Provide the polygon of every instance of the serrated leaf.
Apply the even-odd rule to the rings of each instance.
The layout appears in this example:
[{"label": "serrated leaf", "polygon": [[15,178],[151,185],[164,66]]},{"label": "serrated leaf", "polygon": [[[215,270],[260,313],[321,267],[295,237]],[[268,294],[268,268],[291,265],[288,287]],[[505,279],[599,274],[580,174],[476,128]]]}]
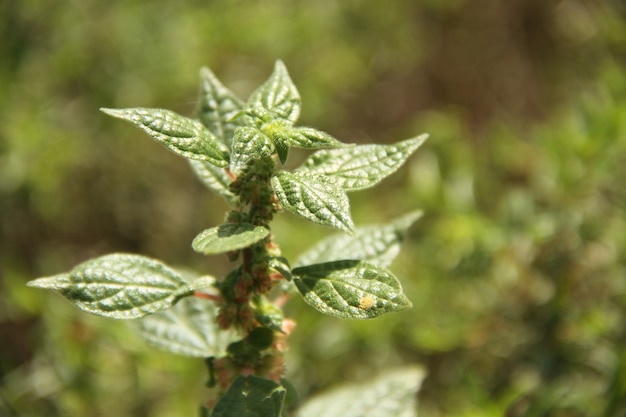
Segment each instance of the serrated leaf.
[{"label": "serrated leaf", "polygon": [[294,147],[308,149],[314,149],[334,147],[335,148],[349,146],[341,142],[330,135],[322,131],[313,128],[307,127],[280,126],[277,128],[271,129],[272,137],[276,143],[284,143],[290,147]]},{"label": "serrated leaf", "polygon": [[411,303],[403,293],[400,283],[396,277],[386,268],[378,266],[362,261],[342,260],[296,268],[292,270],[293,280],[306,302],[321,313],[341,318],[360,319],[373,318],[385,313],[402,310],[411,307]]},{"label": "serrated leaf", "polygon": [[211,190],[224,197],[231,206],[235,206],[238,198],[230,191],[229,187],[232,181],[223,168],[217,167],[210,163],[204,161],[190,160],[189,161],[193,171],[200,180]]},{"label": "serrated leaf", "polygon": [[287,120],[293,124],[299,118],[301,101],[298,91],[293,83],[283,62],[279,60],[275,65],[274,71],[268,80],[262,85],[250,96],[247,106],[252,109],[257,108],[261,108],[270,112],[273,116]]},{"label": "serrated leaf", "polygon": [[225,354],[228,344],[236,340],[238,336],[231,331],[220,329],[216,322],[218,309],[213,302],[199,298],[189,297],[181,300],[170,309],[147,316],[136,321],[140,336],[150,345],[163,350],[186,356],[201,357],[220,356]]},{"label": "serrated leaf", "polygon": [[231,385],[225,395],[221,397],[210,416],[212,417],[281,417],[283,404],[286,392],[285,388],[273,381],[252,375],[248,376],[239,376]]},{"label": "serrated leaf", "polygon": [[271,156],[275,150],[273,141],[258,129],[253,127],[238,127],[235,132],[232,148],[232,152],[230,164],[230,170],[236,174],[243,169],[250,160],[254,159],[258,159]]},{"label": "serrated leaf", "polygon": [[350,233],[354,230],[354,225],[350,215],[349,201],[344,191],[335,186],[332,182],[321,176],[307,176],[281,171],[270,180],[275,193],[282,207],[286,210],[302,217],[314,223],[330,226]]},{"label": "serrated leaf", "polygon": [[187,283],[180,274],[161,262],[147,257],[129,254],[110,254],[84,262],[68,273],[34,280],[28,283],[28,286],[54,290],[60,293],[81,309],[92,314],[119,319],[135,319],[168,308],[181,298],[204,286],[207,281]]},{"label": "serrated leaf", "polygon": [[228,88],[224,87],[214,74],[207,68],[202,68],[200,73],[201,81],[201,85],[197,112],[197,116],[204,126],[208,129],[218,138],[229,147],[232,142],[235,129],[241,125],[241,119],[235,117],[243,111],[244,106],[242,101],[233,93]]},{"label": "serrated leaf", "polygon": [[422,211],[415,211],[397,219],[391,223],[383,225],[374,225],[357,228],[354,236],[348,236],[344,234],[335,234],[321,241],[300,255],[293,265],[297,266],[327,262],[345,259],[360,259],[384,267],[389,266],[398,254],[400,249],[400,245],[411,225],[422,215]]},{"label": "serrated leaf", "polygon": [[245,248],[263,239],[269,234],[269,230],[262,226],[257,226],[247,223],[236,224],[232,223],[229,223],[205,230],[195,237],[192,244],[193,249],[198,252],[206,254],[215,254],[233,251]]},{"label": "serrated leaf", "polygon": [[103,112],[114,117],[131,122],[147,133],[155,140],[163,145],[173,152],[185,158],[206,161],[223,168],[228,165],[228,148],[220,141],[198,121],[184,117],[168,110],[141,108],[113,109],[101,108]]},{"label": "serrated leaf", "polygon": [[355,191],[371,187],[397,170],[416,149],[427,139],[428,135],[420,135],[420,136],[390,145],[364,145],[338,149],[326,150],[320,150],[309,157],[297,172],[329,176],[346,191]]},{"label": "serrated leaf", "polygon": [[388,372],[372,380],[356,384],[346,385],[314,397],[303,405],[297,414],[298,417],[417,417],[417,393],[426,374],[420,367],[410,366]]}]

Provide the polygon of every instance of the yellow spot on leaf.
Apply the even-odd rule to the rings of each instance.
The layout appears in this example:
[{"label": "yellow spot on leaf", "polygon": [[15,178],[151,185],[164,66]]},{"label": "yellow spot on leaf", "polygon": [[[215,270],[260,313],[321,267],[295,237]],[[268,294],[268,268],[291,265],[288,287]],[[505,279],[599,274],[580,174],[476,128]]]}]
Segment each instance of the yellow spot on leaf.
[{"label": "yellow spot on leaf", "polygon": [[370,295],[366,295],[359,299],[359,308],[364,310],[368,310],[372,307],[373,307],[376,302],[375,298]]}]

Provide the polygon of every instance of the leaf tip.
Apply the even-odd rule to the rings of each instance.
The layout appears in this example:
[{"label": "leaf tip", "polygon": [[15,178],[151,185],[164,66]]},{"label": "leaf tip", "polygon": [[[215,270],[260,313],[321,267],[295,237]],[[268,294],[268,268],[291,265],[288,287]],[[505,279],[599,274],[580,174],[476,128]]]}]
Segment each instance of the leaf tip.
[{"label": "leaf tip", "polygon": [[29,287],[44,289],[48,289],[57,291],[63,289],[64,287],[63,283],[67,283],[68,274],[62,274],[54,276],[38,278],[30,281],[25,284]]},{"label": "leaf tip", "polygon": [[121,119],[125,118],[124,114],[124,110],[120,109],[107,108],[103,107],[98,110],[110,116],[117,118],[121,118]]}]

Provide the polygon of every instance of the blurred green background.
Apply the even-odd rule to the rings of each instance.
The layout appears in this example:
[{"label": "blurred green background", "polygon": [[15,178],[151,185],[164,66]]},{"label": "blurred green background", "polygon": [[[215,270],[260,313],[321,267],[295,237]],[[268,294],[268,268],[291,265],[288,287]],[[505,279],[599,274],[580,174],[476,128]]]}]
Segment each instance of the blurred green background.
[{"label": "blurred green background", "polygon": [[[57,295],[25,287],[27,280],[64,271],[87,258],[114,251],[130,251],[221,275],[229,268],[221,257],[201,257],[190,250],[190,240],[201,230],[221,222],[226,204],[206,191],[182,159],[166,151],[138,130],[102,115],[98,107],[162,107],[190,116],[195,110],[199,67],[209,66],[225,84],[244,97],[269,76],[276,58],[284,60],[303,98],[302,124],[318,127],[349,143],[389,143],[427,132],[432,136],[400,171],[377,188],[350,195],[356,224],[381,223],[419,207],[427,213],[412,230],[394,267],[415,308],[372,321],[352,322],[322,317],[294,298],[287,310],[300,324],[291,339],[288,376],[304,398],[344,380],[365,379],[388,367],[419,363],[429,372],[419,397],[421,416],[624,416],[626,407],[626,5],[620,0],[530,0],[262,1],[67,0],[62,2],[3,0],[0,11],[0,416],[193,416],[206,394],[202,361],[154,351],[136,338],[125,323],[85,316]],[[289,258],[331,232],[283,213],[275,223],[275,235]],[[291,165],[305,156],[293,153]]]}]

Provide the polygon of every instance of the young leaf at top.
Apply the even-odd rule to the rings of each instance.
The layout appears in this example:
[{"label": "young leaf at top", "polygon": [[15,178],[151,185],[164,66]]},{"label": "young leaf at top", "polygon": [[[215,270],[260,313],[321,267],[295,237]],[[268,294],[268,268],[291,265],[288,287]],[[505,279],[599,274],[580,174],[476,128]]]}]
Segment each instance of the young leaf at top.
[{"label": "young leaf at top", "polygon": [[287,69],[281,60],[276,61],[274,71],[268,80],[255,91],[250,97],[247,104],[247,108],[261,108],[269,111],[272,116],[287,120],[292,124],[298,119],[300,112],[301,99],[299,94],[289,75]]},{"label": "young leaf at top", "polygon": [[253,127],[238,127],[235,132],[232,148],[232,152],[230,164],[230,170],[236,174],[243,169],[250,160],[255,159],[259,159],[265,157],[269,157],[274,154],[275,149],[273,141],[258,129]]},{"label": "young leaf at top", "polygon": [[253,244],[263,239],[269,234],[269,230],[262,226],[257,226],[247,223],[236,224],[232,223],[227,223],[222,225],[205,230],[195,237],[192,244],[193,249],[198,252],[206,254],[215,254],[228,252],[244,248]]},{"label": "young leaf at top", "polygon": [[190,295],[194,290],[210,285],[210,281],[205,277],[190,283],[184,280],[179,273],[157,260],[132,254],[110,254],[84,262],[68,273],[38,279],[28,282],[28,286],[54,290],[58,292],[84,311],[97,315],[119,319],[135,319],[170,307],[182,297]]},{"label": "young leaf at top", "polygon": [[103,108],[100,110],[111,116],[131,122],[147,133],[155,140],[180,156],[190,159],[205,161],[220,167],[228,166],[228,147],[198,121],[184,117],[168,110],[143,108],[111,109]]},{"label": "young leaf at top", "polygon": [[355,229],[350,213],[349,201],[345,192],[323,177],[307,176],[284,171],[280,171],[271,180],[274,191],[282,207],[286,210],[302,217],[312,222],[337,228],[350,233]]},{"label": "young leaf at top", "polygon": [[388,269],[357,260],[344,260],[296,268],[292,270],[293,280],[306,302],[321,313],[341,318],[356,319],[364,319],[373,318],[388,312],[398,311],[411,307],[411,303],[403,293],[398,280]]},{"label": "young leaf at top", "polygon": [[207,68],[202,68],[200,73],[201,83],[197,113],[197,117],[203,124],[207,128],[218,138],[229,147],[232,142],[235,129],[242,125],[242,119],[235,117],[243,111],[244,106],[241,100],[233,93],[228,88],[224,87],[214,74]]},{"label": "young leaf at top", "polygon": [[269,130],[270,134],[275,143],[284,143],[290,147],[294,147],[308,149],[313,149],[333,147],[345,147],[349,145],[343,143],[326,133],[316,129],[308,127],[295,127],[276,124],[270,124]]},{"label": "young leaf at top", "polygon": [[391,223],[383,225],[374,225],[357,228],[354,236],[348,236],[344,234],[335,234],[319,242],[299,256],[293,265],[298,266],[334,261],[344,259],[360,259],[376,265],[385,267],[389,266],[398,254],[400,249],[400,245],[410,227],[422,215],[422,211],[414,211],[399,218]]},{"label": "young leaf at top", "polygon": [[355,191],[371,187],[397,170],[416,149],[425,141],[428,136],[424,134],[412,139],[405,140],[391,145],[365,145],[329,150],[321,150],[311,155],[297,171],[307,175],[316,174],[322,174],[330,177],[346,191]]},{"label": "young leaf at top", "polygon": [[216,322],[218,309],[214,303],[198,298],[188,297],[181,300],[170,309],[146,316],[136,321],[140,336],[145,339],[147,343],[157,348],[181,355],[199,357],[219,356],[225,354],[228,344],[236,340],[237,335],[231,331],[220,329]]},{"label": "young leaf at top", "polygon": [[232,180],[227,174],[224,168],[217,167],[214,165],[205,161],[189,160],[191,166],[193,171],[200,180],[211,190],[224,197],[231,206],[235,206],[238,198],[230,191],[229,187],[232,182]]},{"label": "young leaf at top", "polygon": [[296,416],[297,417],[417,417],[417,393],[426,374],[420,367],[411,366],[387,372],[373,380],[362,383],[344,386],[319,395],[305,403],[300,409]]},{"label": "young leaf at top", "polygon": [[213,417],[281,417],[283,404],[286,392],[285,388],[273,381],[252,375],[237,377],[223,397],[219,400],[210,416]]}]

